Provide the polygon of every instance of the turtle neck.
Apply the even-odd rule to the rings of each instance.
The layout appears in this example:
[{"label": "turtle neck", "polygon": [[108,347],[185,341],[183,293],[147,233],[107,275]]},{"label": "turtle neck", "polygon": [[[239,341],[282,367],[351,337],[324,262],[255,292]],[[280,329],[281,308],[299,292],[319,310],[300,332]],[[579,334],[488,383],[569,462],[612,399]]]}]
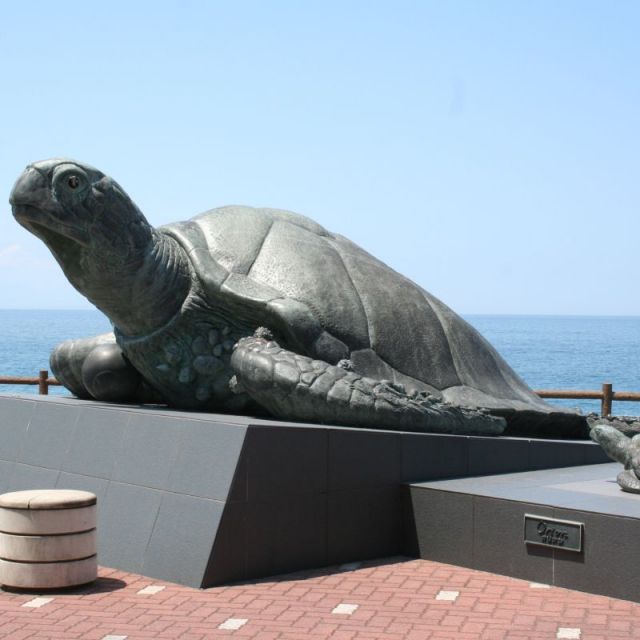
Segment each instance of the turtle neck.
[{"label": "turtle neck", "polygon": [[148,239],[144,246],[131,253],[125,255],[121,253],[102,255],[98,252],[92,253],[83,260],[82,282],[72,282],[90,301],[110,318],[114,326],[125,336],[132,337],[148,334],[165,325],[180,309],[191,286],[190,268],[183,250],[175,240],[149,227]]}]

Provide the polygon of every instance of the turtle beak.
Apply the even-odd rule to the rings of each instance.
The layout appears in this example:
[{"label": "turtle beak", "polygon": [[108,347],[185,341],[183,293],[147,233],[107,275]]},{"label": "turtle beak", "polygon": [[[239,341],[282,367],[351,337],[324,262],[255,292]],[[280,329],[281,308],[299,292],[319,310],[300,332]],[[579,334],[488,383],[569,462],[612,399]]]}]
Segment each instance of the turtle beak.
[{"label": "turtle beak", "polygon": [[12,206],[14,216],[19,217],[21,210],[31,207],[41,210],[45,210],[51,201],[51,194],[47,178],[39,171],[30,165],[17,180],[11,192],[9,201]]},{"label": "turtle beak", "polygon": [[12,207],[13,216],[19,224],[44,241],[54,253],[62,251],[63,238],[72,240],[84,246],[88,246],[89,240],[88,235],[79,230],[71,223],[64,220],[64,213],[52,195],[48,177],[40,168],[32,164],[27,167],[15,184],[11,192],[9,200]]}]

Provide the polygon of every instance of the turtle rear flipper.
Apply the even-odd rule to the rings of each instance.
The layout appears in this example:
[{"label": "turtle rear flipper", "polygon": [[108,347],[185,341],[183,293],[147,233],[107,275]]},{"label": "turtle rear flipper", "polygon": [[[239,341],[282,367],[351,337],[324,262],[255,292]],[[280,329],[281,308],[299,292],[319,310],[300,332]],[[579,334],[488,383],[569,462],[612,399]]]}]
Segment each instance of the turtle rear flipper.
[{"label": "turtle rear flipper", "polygon": [[94,337],[65,341],[56,347],[50,356],[50,366],[57,380],[79,398],[103,401],[128,402],[163,402],[162,397],[143,380],[138,372],[124,356],[116,341],[113,333],[106,333]]},{"label": "turtle rear flipper", "polygon": [[82,377],[82,367],[88,355],[97,346],[115,344],[115,335],[111,332],[84,338],[66,340],[55,347],[50,356],[50,369],[59,382],[76,396],[83,399],[91,399],[92,396],[84,384]]},{"label": "turtle rear flipper", "polygon": [[472,433],[476,435],[500,435],[506,426],[504,419],[495,417],[484,412],[452,406],[426,393],[408,395],[400,385],[365,377],[348,370],[348,366],[338,366],[287,351],[274,342],[258,336],[240,339],[231,358],[231,365],[235,373],[234,385],[237,391],[245,392],[274,416],[291,420],[312,421],[397,430],[449,433]]}]

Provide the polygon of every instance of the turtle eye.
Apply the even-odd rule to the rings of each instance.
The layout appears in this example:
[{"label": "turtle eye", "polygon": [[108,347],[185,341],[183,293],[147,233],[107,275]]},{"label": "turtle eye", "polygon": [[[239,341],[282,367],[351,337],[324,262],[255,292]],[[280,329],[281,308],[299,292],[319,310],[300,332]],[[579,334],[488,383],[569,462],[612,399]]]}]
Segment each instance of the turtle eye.
[{"label": "turtle eye", "polygon": [[51,177],[51,187],[54,196],[64,201],[65,199],[76,200],[82,196],[89,184],[89,180],[87,175],[83,169],[71,163],[62,163],[55,168]]}]

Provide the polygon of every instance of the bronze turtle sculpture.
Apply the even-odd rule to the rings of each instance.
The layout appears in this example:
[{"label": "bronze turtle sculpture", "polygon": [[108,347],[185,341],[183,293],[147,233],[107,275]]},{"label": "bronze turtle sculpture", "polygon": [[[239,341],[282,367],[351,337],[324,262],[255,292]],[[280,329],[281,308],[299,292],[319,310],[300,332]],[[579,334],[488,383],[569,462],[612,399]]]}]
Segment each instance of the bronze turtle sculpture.
[{"label": "bronze turtle sculpture", "polygon": [[617,482],[622,490],[631,493],[640,493],[640,434],[630,437],[609,424],[596,424],[591,430],[590,435],[592,439],[599,444],[610,458],[624,465],[624,470],[617,475]]},{"label": "bronze turtle sculpture", "polygon": [[433,296],[345,238],[294,212],[234,205],[213,209],[186,221],[153,228],[117,182],[93,167],[68,159],[58,158],[29,164],[16,183],[10,197],[15,220],[46,243],[71,283],[112,321],[114,334],[67,341],[52,353],[51,368],[62,383],[78,397],[123,401],[153,398],[174,407],[194,410],[266,414],[280,418],[375,428],[499,435],[508,421],[513,431],[571,435],[583,429],[580,416],[549,406],[538,398],[476,330]]}]

